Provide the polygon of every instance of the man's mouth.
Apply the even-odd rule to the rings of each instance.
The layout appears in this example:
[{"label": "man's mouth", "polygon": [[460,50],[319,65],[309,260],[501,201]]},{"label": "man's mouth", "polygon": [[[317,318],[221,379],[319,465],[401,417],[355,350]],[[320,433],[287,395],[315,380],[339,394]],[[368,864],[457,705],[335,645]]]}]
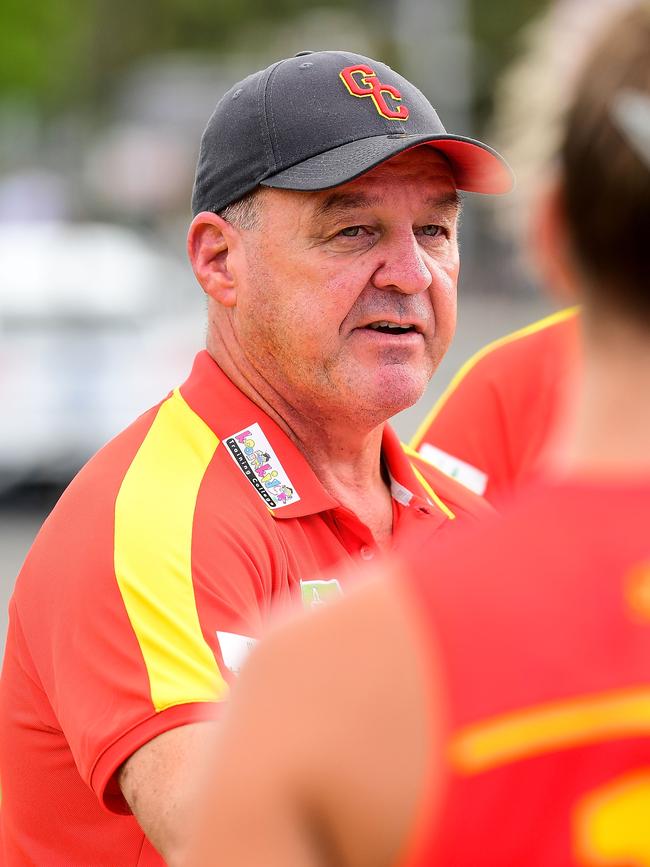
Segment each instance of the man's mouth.
[{"label": "man's mouth", "polygon": [[365,328],[381,332],[386,334],[399,335],[418,331],[415,325],[406,323],[404,325],[386,321],[376,321],[368,324]]}]

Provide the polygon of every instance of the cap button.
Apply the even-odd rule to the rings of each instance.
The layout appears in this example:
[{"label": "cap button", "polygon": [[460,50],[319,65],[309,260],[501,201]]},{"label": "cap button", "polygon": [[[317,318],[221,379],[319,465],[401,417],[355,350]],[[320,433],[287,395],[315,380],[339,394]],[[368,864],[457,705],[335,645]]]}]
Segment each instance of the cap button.
[{"label": "cap button", "polygon": [[311,50],[303,50],[296,52],[295,57],[299,57],[309,55],[313,53],[315,53]]}]

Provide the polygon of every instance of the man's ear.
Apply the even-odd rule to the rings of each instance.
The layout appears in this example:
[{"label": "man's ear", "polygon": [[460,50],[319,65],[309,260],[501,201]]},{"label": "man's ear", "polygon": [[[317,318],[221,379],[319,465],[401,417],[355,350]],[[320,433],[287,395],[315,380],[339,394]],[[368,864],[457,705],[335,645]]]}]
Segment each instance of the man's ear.
[{"label": "man's ear", "polygon": [[236,228],[216,214],[206,211],[198,214],[191,223],[187,239],[187,251],[195,276],[207,295],[224,306],[231,307],[236,304],[237,286],[236,274],[232,270],[232,255],[239,239]]},{"label": "man's ear", "polygon": [[541,182],[532,206],[528,247],[535,266],[549,295],[563,305],[574,304],[580,301],[580,282],[566,221],[563,186],[559,172],[554,172]]}]

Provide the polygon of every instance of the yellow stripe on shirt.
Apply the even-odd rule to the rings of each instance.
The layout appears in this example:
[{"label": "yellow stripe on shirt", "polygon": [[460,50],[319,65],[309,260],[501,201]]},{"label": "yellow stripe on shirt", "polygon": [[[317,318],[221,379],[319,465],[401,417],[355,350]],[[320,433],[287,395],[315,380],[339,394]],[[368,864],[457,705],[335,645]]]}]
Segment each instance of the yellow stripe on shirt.
[{"label": "yellow stripe on shirt", "polygon": [[502,346],[560,323],[576,315],[579,311],[579,307],[575,306],[554,313],[491,342],[485,346],[468,359],[456,373],[447,387],[417,429],[410,442],[411,447],[418,449],[427,431],[452,394],[456,391],[461,382],[476,365],[480,361],[487,355]]},{"label": "yellow stripe on shirt", "polygon": [[149,677],[152,703],[157,712],[178,704],[218,701],[226,696],[228,688],[202,632],[197,610],[192,575],[192,536],[195,507],[200,483],[220,441],[198,415],[194,414],[177,389],[160,407],[155,419],[124,478],[117,497],[115,509],[114,561],[116,577],[131,624],[139,643]]},{"label": "yellow stripe on shirt", "polygon": [[473,724],[463,729],[453,737],[450,748],[451,760],[456,769],[465,774],[480,773],[502,765],[547,753],[615,739],[650,735],[650,687],[641,687],[592,695],[582,696],[524,709]]}]

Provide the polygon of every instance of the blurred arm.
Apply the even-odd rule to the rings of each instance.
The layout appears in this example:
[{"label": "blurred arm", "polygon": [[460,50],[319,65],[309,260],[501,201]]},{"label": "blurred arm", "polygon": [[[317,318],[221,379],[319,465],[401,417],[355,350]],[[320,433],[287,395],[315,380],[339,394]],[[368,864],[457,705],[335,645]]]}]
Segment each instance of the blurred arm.
[{"label": "blurred arm", "polygon": [[413,621],[396,589],[386,580],[359,589],[340,603],[284,626],[260,645],[245,669],[218,737],[211,778],[202,801],[200,831],[184,864],[204,867],[208,865],[284,867],[331,867],[394,864],[409,833],[418,804],[435,734],[426,711],[425,675],[420,643],[414,635]]},{"label": "blurred arm", "polygon": [[172,729],[156,737],[136,751],[122,766],[118,779],[123,795],[146,836],[171,867],[179,863],[180,853],[185,846],[195,814],[195,801],[206,749],[214,740],[218,724],[214,722],[199,722]]}]

